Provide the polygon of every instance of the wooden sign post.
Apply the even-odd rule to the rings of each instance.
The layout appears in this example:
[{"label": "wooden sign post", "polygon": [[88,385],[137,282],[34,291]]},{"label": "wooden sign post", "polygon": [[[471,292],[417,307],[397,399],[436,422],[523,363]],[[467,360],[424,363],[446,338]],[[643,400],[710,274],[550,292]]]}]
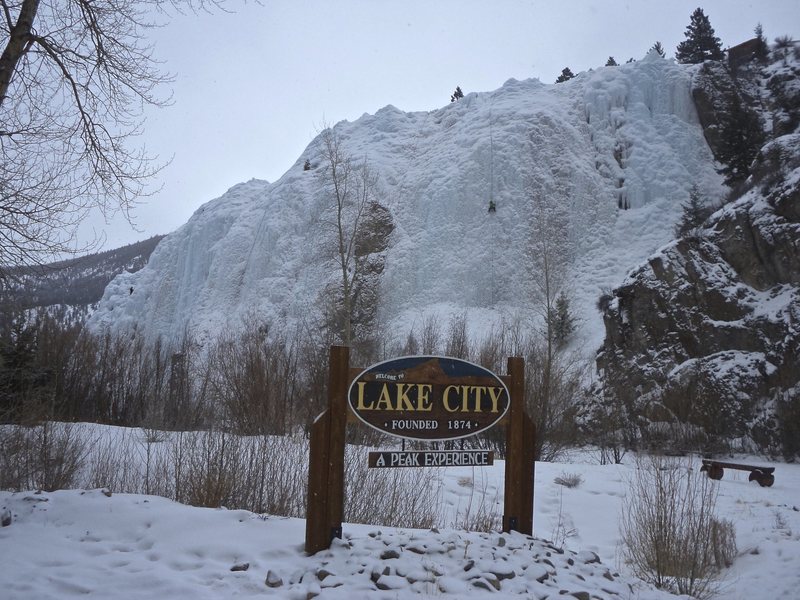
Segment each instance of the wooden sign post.
[{"label": "wooden sign post", "polygon": [[[335,346],[330,348],[328,408],[315,419],[311,429],[305,548],[309,555],[330,547],[332,539],[342,536],[345,434],[349,413],[353,413],[350,422],[360,422],[402,439],[443,440],[466,438],[505,421],[506,427],[505,500],[502,530],[533,534],[534,426],[524,409],[524,359],[508,358],[508,376],[500,377],[483,368],[459,359],[443,357],[407,357],[377,364],[363,372],[349,367],[349,348]],[[445,453],[399,453],[395,463],[375,457],[373,467],[456,465],[471,462],[488,465],[491,458],[487,450],[486,456],[461,452],[458,456],[448,457]]]},{"label": "wooden sign post", "polygon": [[311,429],[309,467],[309,479],[306,520],[306,552],[312,554],[329,547],[332,540],[342,535],[344,487],[344,460],[346,421],[347,417],[346,398],[349,375],[349,347],[332,346],[330,350],[329,371],[328,408],[315,419]]},{"label": "wooden sign post", "polygon": [[514,531],[530,535],[533,531],[533,500],[535,463],[534,458],[535,427],[531,419],[524,410],[525,385],[524,372],[524,360],[519,357],[510,357],[507,363],[507,382],[511,398],[511,403],[506,425],[506,450],[503,531],[507,532]]}]

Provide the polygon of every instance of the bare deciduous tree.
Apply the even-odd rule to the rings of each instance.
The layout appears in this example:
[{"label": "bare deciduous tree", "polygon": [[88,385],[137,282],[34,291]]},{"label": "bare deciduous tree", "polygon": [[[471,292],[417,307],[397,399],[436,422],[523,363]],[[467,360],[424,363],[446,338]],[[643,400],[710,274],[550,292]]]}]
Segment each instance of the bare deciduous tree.
[{"label": "bare deciduous tree", "polygon": [[421,327],[420,340],[420,347],[422,354],[429,355],[433,355],[440,351],[441,337],[441,324],[438,318],[435,314],[430,314],[425,317]]},{"label": "bare deciduous tree", "polygon": [[446,344],[445,355],[462,359],[469,359],[471,352],[468,330],[467,314],[464,312],[459,315],[452,316],[448,326],[448,336]]},{"label": "bare deciduous tree", "polygon": [[537,428],[536,459],[552,458],[551,453],[564,443],[564,439],[554,446],[555,437],[563,438],[562,426],[571,418],[571,410],[579,385],[581,365],[557,339],[556,319],[558,299],[565,290],[572,257],[572,247],[569,241],[569,221],[565,204],[567,200],[566,194],[542,182],[528,181],[526,185],[529,202],[529,235],[525,250],[533,303],[542,318],[541,340],[534,340],[529,344],[528,369],[527,402]]},{"label": "bare deciduous tree", "polygon": [[213,397],[224,411],[225,422],[234,425],[236,432],[253,435],[263,433],[283,435],[289,431],[295,420],[295,408],[294,396],[297,383],[297,349],[283,335],[271,333],[269,324],[259,322],[252,318],[247,318],[244,329],[236,334],[222,334],[211,349],[210,386]]},{"label": "bare deciduous tree", "polygon": [[130,140],[142,130],[144,106],[166,103],[155,92],[169,78],[161,72],[143,33],[157,24],[154,18],[165,6],[194,8],[216,3],[212,0],[173,0],[165,4],[154,0],[2,0],[0,22],[0,225],[0,277],[4,265],[38,264],[54,255],[78,250],[76,236],[78,225],[90,209],[99,209],[107,218],[120,211],[129,221],[136,199],[149,192],[148,183],[161,166]]},{"label": "bare deciduous tree", "polygon": [[352,345],[354,317],[357,309],[356,303],[363,284],[366,256],[359,252],[359,235],[363,233],[362,226],[374,201],[377,184],[377,175],[370,169],[366,157],[358,163],[345,149],[340,136],[332,127],[326,127],[321,134],[322,169],[319,173],[331,204],[324,219],[335,237],[335,259],[341,276],[338,302],[334,312],[343,343],[348,346]]},{"label": "bare deciduous tree", "polygon": [[569,240],[569,219],[564,204],[566,199],[555,191],[538,188],[534,182],[527,185],[530,202],[530,213],[529,234],[526,250],[526,256],[532,289],[533,300],[543,318],[548,348],[548,356],[552,355],[555,338],[553,316],[557,310],[557,301],[560,294],[565,291],[569,268],[572,260],[572,249]]}]

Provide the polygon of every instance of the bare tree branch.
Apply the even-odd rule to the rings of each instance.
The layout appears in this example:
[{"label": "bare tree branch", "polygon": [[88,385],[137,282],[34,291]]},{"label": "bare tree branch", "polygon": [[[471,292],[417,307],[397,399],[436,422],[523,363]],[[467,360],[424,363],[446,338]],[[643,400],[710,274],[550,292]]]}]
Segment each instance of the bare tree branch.
[{"label": "bare tree branch", "polygon": [[89,249],[76,247],[77,227],[90,210],[98,209],[107,219],[120,211],[132,225],[131,211],[140,199],[158,190],[151,189],[153,177],[164,165],[132,143],[143,127],[145,106],[165,106],[170,98],[158,95],[170,78],[161,71],[145,34],[164,17],[165,6],[169,9],[205,9],[219,5],[215,0],[174,0],[165,3],[152,0],[0,0],[4,18],[0,22],[0,225],[0,278],[9,266],[42,262],[59,254]]},{"label": "bare tree branch", "polygon": [[330,215],[328,225],[335,238],[336,252],[335,259],[341,275],[341,309],[337,326],[341,331],[344,344],[350,346],[353,340],[353,319],[364,269],[364,257],[359,257],[357,251],[358,238],[361,233],[362,220],[376,193],[377,185],[377,174],[373,173],[366,158],[359,164],[354,164],[353,157],[344,150],[340,136],[333,128],[327,127],[321,133],[323,167],[320,173],[323,185],[327,189],[330,206],[326,212]]}]

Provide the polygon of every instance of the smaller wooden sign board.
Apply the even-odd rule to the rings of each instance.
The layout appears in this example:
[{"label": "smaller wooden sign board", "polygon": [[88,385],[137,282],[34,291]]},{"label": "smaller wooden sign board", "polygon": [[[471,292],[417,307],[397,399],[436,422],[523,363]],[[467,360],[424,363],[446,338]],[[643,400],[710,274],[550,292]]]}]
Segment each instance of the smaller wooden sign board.
[{"label": "smaller wooden sign board", "polygon": [[452,451],[387,451],[369,452],[368,461],[369,468],[425,467],[474,466],[489,466],[493,464],[494,451],[488,450],[456,450]]}]

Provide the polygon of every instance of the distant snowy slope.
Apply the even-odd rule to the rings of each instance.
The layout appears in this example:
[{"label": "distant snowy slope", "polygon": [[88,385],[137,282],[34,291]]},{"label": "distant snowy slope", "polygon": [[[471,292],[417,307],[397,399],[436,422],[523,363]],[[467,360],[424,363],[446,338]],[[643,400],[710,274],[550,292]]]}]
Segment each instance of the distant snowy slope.
[{"label": "distant snowy slope", "polygon": [[[672,238],[672,226],[693,182],[712,198],[721,195],[721,185],[690,96],[691,68],[650,54],[642,61],[585,73],[564,84],[545,85],[536,80],[510,81],[494,92],[474,93],[433,112],[404,113],[392,106],[335,127],[348,153],[360,160],[364,156],[379,176],[377,200],[388,209],[394,225],[380,282],[383,320],[395,325],[400,336],[423,314],[469,311],[471,322],[487,324],[529,309],[529,275],[523,255],[530,229],[532,195],[546,196],[567,213],[574,260],[571,281],[575,307],[583,321],[587,349],[599,347],[604,331],[594,303],[601,289],[619,284],[628,270]],[[336,266],[325,259],[321,233],[327,226],[318,137],[285,175],[273,184],[254,180],[239,185],[199,209],[187,223],[162,241],[144,270],[119,276],[109,286],[91,323],[94,328],[136,328],[149,336],[179,337],[187,326],[202,337],[239,324],[250,313],[291,327],[317,311],[318,299]],[[489,199],[496,201],[497,213],[487,214]],[[303,171],[306,158],[315,168]]]},{"label": "distant snowy slope", "polygon": [[0,302],[5,312],[0,319],[12,318],[17,310],[47,309],[53,312],[72,311],[77,315],[85,314],[100,300],[108,283],[120,272],[134,272],[142,268],[163,236],[158,235],[123,247],[38,266],[16,267],[8,270],[9,278],[0,283]]}]

